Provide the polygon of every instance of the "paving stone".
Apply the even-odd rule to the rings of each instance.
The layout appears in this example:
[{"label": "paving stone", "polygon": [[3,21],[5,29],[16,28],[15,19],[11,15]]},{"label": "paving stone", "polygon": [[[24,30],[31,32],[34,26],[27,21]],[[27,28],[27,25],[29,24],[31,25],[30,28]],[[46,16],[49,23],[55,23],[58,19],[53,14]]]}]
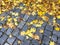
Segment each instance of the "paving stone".
[{"label": "paving stone", "polygon": [[37,40],[33,39],[32,39],[31,43],[39,42]]},{"label": "paving stone", "polygon": [[18,44],[17,40],[16,40],[13,45],[18,45]]},{"label": "paving stone", "polygon": [[[30,37],[29,37],[28,41],[29,39],[30,41],[34,39]],[[26,40],[26,37],[25,38]]]},{"label": "paving stone", "polygon": [[28,29],[28,25],[24,25],[23,29],[21,30],[26,31]]},{"label": "paving stone", "polygon": [[40,39],[43,39],[43,34],[39,34]]},{"label": "paving stone", "polygon": [[60,44],[60,39],[59,37],[57,42]]},{"label": "paving stone", "polygon": [[0,38],[2,34],[2,33],[1,31],[0,34]]},{"label": "paving stone", "polygon": [[46,44],[42,43],[41,45],[48,45],[50,44]]},{"label": "paving stone", "polygon": [[59,37],[60,37],[60,30],[59,32],[54,30],[53,33],[54,34]]},{"label": "paving stone", "polygon": [[53,31],[53,26],[49,25],[47,25],[46,28],[46,30]]},{"label": "paving stone", "polygon": [[56,45],[60,45],[59,43],[56,43]]},{"label": "paving stone", "polygon": [[48,44],[49,44],[50,39],[45,36],[44,35],[43,42],[43,43],[47,45]]},{"label": "paving stone", "polygon": [[23,18],[24,18],[24,14],[20,14],[20,17]]},{"label": "paving stone", "polygon": [[6,31],[6,28],[2,28],[1,31],[4,32]]},{"label": "paving stone", "polygon": [[3,44],[6,45],[10,45],[7,43]]},{"label": "paving stone", "polygon": [[22,29],[24,25],[26,22],[22,21],[21,22],[18,26],[18,28]]},{"label": "paving stone", "polygon": [[14,11],[15,12],[19,13],[21,11],[19,10],[21,9],[18,8],[14,9]]},{"label": "paving stone", "polygon": [[28,40],[24,40],[23,45],[30,45],[30,41]]},{"label": "paving stone", "polygon": [[29,17],[29,15],[25,15],[23,19],[25,21],[27,21]]},{"label": "paving stone", "polygon": [[58,35],[59,38],[60,36],[60,30],[57,35]]},{"label": "paving stone", "polygon": [[6,40],[8,38],[7,35],[4,34],[0,39],[0,44],[3,45],[3,44]]},{"label": "paving stone", "polygon": [[42,25],[44,28],[47,24],[47,22],[44,22]]},{"label": "paving stone", "polygon": [[36,43],[31,44],[33,45],[40,45],[38,42]]},{"label": "paving stone", "polygon": [[18,39],[23,41],[25,38],[24,36],[18,35],[17,37]]},{"label": "paving stone", "polygon": [[45,36],[49,37],[51,34],[51,32],[47,30],[45,30],[44,33]]},{"label": "paving stone", "polygon": [[56,19],[57,23],[60,24],[60,19]]},{"label": "paving stone", "polygon": [[17,27],[12,33],[13,36],[18,36],[19,32],[19,29]]},{"label": "paving stone", "polygon": [[7,41],[9,44],[13,44],[13,42],[14,42],[16,38],[14,37],[10,37],[12,38],[8,38]]},{"label": "paving stone", "polygon": [[53,34],[57,36],[58,34],[58,32],[54,30],[53,33]]},{"label": "paving stone", "polygon": [[10,35],[13,30],[10,28],[6,31],[7,36],[8,35]]},{"label": "paving stone", "polygon": [[44,35],[39,32],[40,29],[38,28],[36,32],[34,33],[38,35],[39,35],[40,39],[44,38],[42,36]]},{"label": "paving stone", "polygon": [[33,44],[31,45],[39,45],[39,42],[38,41],[33,39],[31,43]]},{"label": "paving stone", "polygon": [[56,42],[57,40],[57,36],[56,35],[52,35],[52,38],[51,39]]},{"label": "paving stone", "polygon": [[31,22],[32,20],[33,19],[28,19],[27,22]]},{"label": "paving stone", "polygon": [[49,22],[52,23],[53,23],[53,18],[55,17],[51,16],[49,18]]},{"label": "paving stone", "polygon": [[30,14],[29,19],[33,20],[36,19],[37,16],[35,15],[36,16],[31,15]]}]

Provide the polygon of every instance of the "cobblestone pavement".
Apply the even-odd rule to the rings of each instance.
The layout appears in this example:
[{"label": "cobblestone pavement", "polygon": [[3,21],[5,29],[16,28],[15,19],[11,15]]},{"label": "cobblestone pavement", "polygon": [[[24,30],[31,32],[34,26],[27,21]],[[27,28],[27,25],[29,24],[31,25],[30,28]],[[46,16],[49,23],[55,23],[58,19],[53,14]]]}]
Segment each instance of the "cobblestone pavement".
[{"label": "cobblestone pavement", "polygon": [[[42,18],[41,18],[36,14],[33,16],[32,14],[29,16],[25,14],[20,13],[20,9],[19,8],[15,8],[7,12],[2,13],[0,16],[1,18],[1,16],[5,16],[5,19],[2,21],[0,21],[0,45],[60,45],[60,31],[56,31],[54,28],[56,27],[52,25],[53,17],[54,16],[52,16],[49,17],[49,15],[50,14],[46,14],[47,17],[48,15],[49,18],[49,20],[48,19],[49,22],[44,21]],[[6,23],[7,17],[10,17],[8,16],[9,14],[12,18],[18,18],[19,16],[20,20],[18,20],[18,25],[16,24],[18,26],[13,27],[12,25],[13,28],[12,28],[8,25],[11,23],[7,23],[8,26],[6,26],[8,27],[4,26]],[[35,20],[36,23],[36,20],[40,20],[41,21],[42,19],[43,23],[42,25],[39,25],[39,22],[38,25],[34,23],[32,25],[32,21]],[[18,16],[14,16],[14,13],[12,17],[11,15],[12,11],[13,12],[18,12],[20,15],[17,17]],[[60,20],[56,19],[57,23],[59,23],[60,25]],[[1,25],[3,25],[4,27],[1,28]],[[52,23],[48,23],[50,22],[51,22]],[[28,31],[31,30],[30,32]],[[17,15],[17,14],[16,13],[16,15]],[[14,24],[14,21],[13,22]],[[40,21],[40,23],[41,23],[41,22]],[[6,27],[6,28],[5,29],[5,27]],[[60,29],[59,28],[59,30],[60,30]],[[25,32],[26,32],[26,33],[25,34]],[[33,37],[33,35],[34,35],[34,36]]]}]

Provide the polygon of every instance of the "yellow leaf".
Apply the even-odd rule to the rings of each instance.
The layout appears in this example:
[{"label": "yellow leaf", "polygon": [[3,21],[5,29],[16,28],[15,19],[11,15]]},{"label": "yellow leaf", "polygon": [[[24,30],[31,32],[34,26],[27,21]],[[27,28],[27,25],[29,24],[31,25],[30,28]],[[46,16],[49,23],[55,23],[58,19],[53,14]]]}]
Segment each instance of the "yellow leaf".
[{"label": "yellow leaf", "polygon": [[18,44],[21,44],[21,42],[22,41],[18,40]]},{"label": "yellow leaf", "polygon": [[17,21],[16,17],[15,19],[14,17],[14,21]]},{"label": "yellow leaf", "polygon": [[32,32],[36,32],[36,29],[35,28],[31,28],[30,31]]},{"label": "yellow leaf", "polygon": [[45,23],[41,20],[38,22],[41,24]]},{"label": "yellow leaf", "polygon": [[41,27],[41,24],[35,24],[36,27]]},{"label": "yellow leaf", "polygon": [[44,33],[44,30],[41,30],[38,32],[43,33]]},{"label": "yellow leaf", "polygon": [[16,21],[15,23],[16,27],[18,24]]},{"label": "yellow leaf", "polygon": [[38,20],[33,20],[32,22],[34,23],[38,23]]},{"label": "yellow leaf", "polygon": [[2,5],[5,5],[5,3],[6,2],[2,1]]},{"label": "yellow leaf", "polygon": [[39,36],[36,34],[32,37],[35,39],[39,40]]},{"label": "yellow leaf", "polygon": [[25,35],[25,31],[21,31],[23,32],[19,33],[23,36]]},{"label": "yellow leaf", "polygon": [[50,41],[50,45],[54,45],[56,44],[52,41]]},{"label": "yellow leaf", "polygon": [[30,33],[27,35],[33,38],[33,34],[31,33]]},{"label": "yellow leaf", "polygon": [[1,29],[3,27],[1,26],[0,26]]},{"label": "yellow leaf", "polygon": [[41,16],[43,16],[45,13],[46,12],[38,11],[38,15]]},{"label": "yellow leaf", "polygon": [[58,31],[60,30],[60,28],[59,27],[55,27],[55,30]]},{"label": "yellow leaf", "polygon": [[12,18],[8,18],[8,22],[12,21]]},{"label": "yellow leaf", "polygon": [[28,29],[25,33],[26,35],[32,32],[29,30]]},{"label": "yellow leaf", "polygon": [[42,0],[38,0],[38,2],[42,2]]},{"label": "yellow leaf", "polygon": [[58,14],[57,19],[60,19],[60,15],[59,16]]}]

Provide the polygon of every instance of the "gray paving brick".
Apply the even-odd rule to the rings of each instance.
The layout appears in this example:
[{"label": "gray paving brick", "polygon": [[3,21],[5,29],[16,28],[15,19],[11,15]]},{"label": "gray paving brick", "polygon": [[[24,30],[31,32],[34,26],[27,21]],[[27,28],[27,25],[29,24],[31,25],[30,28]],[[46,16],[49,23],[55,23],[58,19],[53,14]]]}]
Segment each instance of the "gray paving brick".
[{"label": "gray paving brick", "polygon": [[30,41],[28,40],[24,40],[23,45],[30,45]]},{"label": "gray paving brick", "polygon": [[23,27],[26,22],[23,21],[22,20],[18,26],[18,28],[21,28],[19,29],[23,28]]},{"label": "gray paving brick", "polygon": [[6,31],[6,28],[2,28],[1,31],[4,32]]},{"label": "gray paving brick", "polygon": [[56,19],[57,23],[60,24],[60,19]]},{"label": "gray paving brick", "polygon": [[18,45],[18,44],[17,40],[16,40],[13,45]]},{"label": "gray paving brick", "polygon": [[27,21],[29,17],[29,15],[25,15],[23,19],[25,21]]},{"label": "gray paving brick", "polygon": [[60,36],[60,30],[57,35],[58,35],[59,38]]},{"label": "gray paving brick", "polygon": [[43,39],[43,34],[39,34],[40,39]]},{"label": "gray paving brick", "polygon": [[56,42],[57,40],[57,36],[56,35],[52,35],[52,38],[51,39]]},{"label": "gray paving brick", "polygon": [[33,39],[31,43],[33,44],[31,45],[40,45],[38,41],[34,39]]},{"label": "gray paving brick", "polygon": [[6,40],[7,39],[7,35],[4,34],[0,39],[0,44],[3,45],[3,44]]},{"label": "gray paving brick", "polygon": [[31,45],[41,45],[38,43],[34,43]]},{"label": "gray paving brick", "polygon": [[28,25],[24,25],[23,29],[21,30],[26,31],[28,29]]},{"label": "gray paving brick", "polygon": [[56,43],[56,45],[60,45],[59,43]]},{"label": "gray paving brick", "polygon": [[23,18],[24,18],[24,14],[20,14],[20,17]]},{"label": "gray paving brick", "polygon": [[0,38],[2,34],[2,33],[1,31],[0,34]]},{"label": "gray paving brick", "polygon": [[58,32],[54,30],[53,33],[53,34],[57,36],[58,34]]},{"label": "gray paving brick", "polygon": [[49,37],[51,34],[51,32],[47,30],[45,30],[44,33],[45,36]]},{"label": "gray paving brick", "polygon": [[46,28],[46,30],[52,31],[53,30],[53,26],[49,25],[47,25]]},{"label": "gray paving brick", "polygon": [[21,11],[19,10],[21,9],[18,8],[14,9],[14,11],[15,12],[19,13]]},{"label": "gray paving brick", "polygon": [[59,37],[57,42],[60,44],[60,39]]},{"label": "gray paving brick", "polygon": [[31,22],[33,20],[29,19],[28,18],[27,22]]},{"label": "gray paving brick", "polygon": [[18,35],[17,37],[18,39],[23,41],[25,38],[24,36]]},{"label": "gray paving brick", "polygon": [[54,34],[59,37],[60,37],[60,30],[59,32],[54,30],[53,33]]},{"label": "gray paving brick", "polygon": [[7,41],[9,44],[13,44],[13,42],[14,42],[16,38],[14,37],[10,37],[12,38],[8,38]]},{"label": "gray paving brick", "polygon": [[7,36],[8,35],[10,35],[13,30],[10,28],[6,31]]},{"label": "gray paving brick", "polygon": [[53,18],[55,17],[51,16],[49,18],[49,22],[52,23],[53,23]]},{"label": "gray paving brick", "polygon": [[50,39],[45,36],[44,35],[43,42],[43,43],[47,45],[48,44],[49,44]]},{"label": "gray paving brick", "polygon": [[38,30],[34,33],[38,35],[39,35],[40,39],[44,38],[42,36],[44,35],[39,32],[40,29],[36,29]]},{"label": "gray paving brick", "polygon": [[30,15],[29,19],[33,20],[38,16],[34,15],[36,16]]},{"label": "gray paving brick", "polygon": [[3,44],[6,45],[10,45],[7,43]]},{"label": "gray paving brick", "polygon": [[18,36],[19,34],[19,29],[17,27],[12,33],[13,36]]},{"label": "gray paving brick", "polygon": [[44,22],[42,25],[44,28],[47,24],[47,22]]}]

